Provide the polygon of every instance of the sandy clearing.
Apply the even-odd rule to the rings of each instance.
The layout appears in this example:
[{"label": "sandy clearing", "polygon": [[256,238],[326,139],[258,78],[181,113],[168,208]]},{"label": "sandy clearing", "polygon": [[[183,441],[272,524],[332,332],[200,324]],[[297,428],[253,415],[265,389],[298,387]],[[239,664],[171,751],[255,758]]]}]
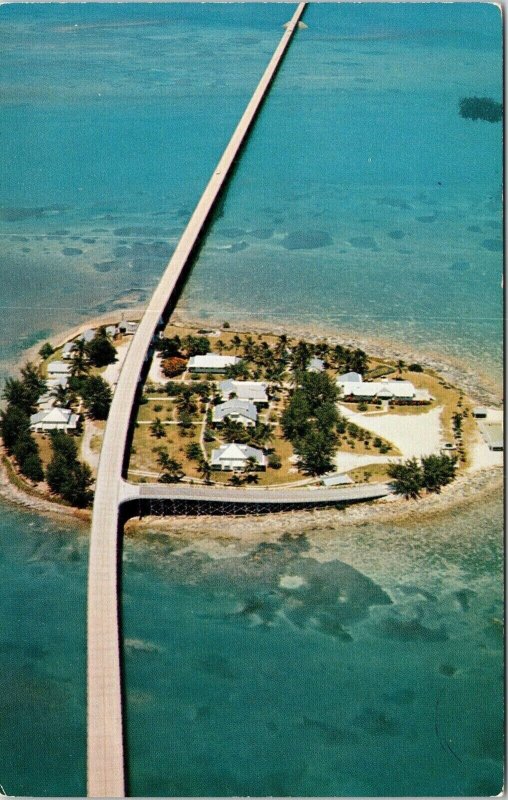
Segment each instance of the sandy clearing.
[{"label": "sandy clearing", "polygon": [[100,435],[102,432],[96,427],[91,419],[84,419],[84,433],[81,446],[81,455],[83,460],[88,463],[91,468],[95,471],[97,469],[99,458],[99,453],[92,450],[91,445],[92,438],[96,435]]},{"label": "sandy clearing", "polygon": [[382,464],[394,461],[399,461],[401,457],[380,456],[365,454],[367,455],[356,455],[352,453],[340,453],[339,451],[333,460],[336,466],[337,472],[344,472],[369,465]]},{"label": "sandy clearing", "polygon": [[106,367],[102,376],[107,383],[114,389],[118,381],[119,375],[130,345],[130,341],[129,340],[116,348],[117,352],[117,358],[116,363],[110,364]]},{"label": "sandy clearing", "polygon": [[161,362],[162,358],[160,353],[155,353],[152,359],[148,376],[148,380],[154,383],[159,384],[164,384],[168,383],[169,379],[163,374],[161,366]]},{"label": "sandy clearing", "polygon": [[[393,443],[400,451],[404,458],[426,456],[433,453],[438,453],[444,442],[441,431],[441,418],[442,407],[437,407],[425,413],[414,415],[399,415],[390,413],[377,416],[355,412],[341,403],[341,411],[348,420]],[[371,457],[368,463],[375,463],[378,457]]]}]

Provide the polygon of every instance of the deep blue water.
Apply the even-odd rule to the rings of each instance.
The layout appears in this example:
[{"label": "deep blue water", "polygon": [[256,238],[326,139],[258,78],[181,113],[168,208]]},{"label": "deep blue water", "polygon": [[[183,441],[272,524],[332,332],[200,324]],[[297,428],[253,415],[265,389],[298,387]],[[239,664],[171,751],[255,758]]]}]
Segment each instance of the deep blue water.
[{"label": "deep blue water", "polygon": [[[240,558],[174,553],[178,540],[125,541],[124,583],[129,769],[133,795],[302,794],[496,794],[502,775],[502,500],[498,497],[473,510],[410,526],[337,526],[320,545],[333,561],[319,566],[304,547],[265,548]],[[463,120],[457,112],[460,97],[475,94],[501,99],[501,18],[495,5],[457,4],[371,4],[311,5],[266,103],[185,291],[182,306],[190,316],[302,322],[398,341],[458,357],[499,379],[501,360],[501,126]],[[279,37],[290,8],[268,4],[72,5],[1,6],[0,138],[0,369],[7,369],[24,346],[102,310],[143,302],[155,284]],[[85,614],[86,534],[1,505],[0,546],[2,651],[1,783],[10,794],[72,795],[85,793]],[[288,574],[305,580],[300,590],[285,590],[279,581]]]}]

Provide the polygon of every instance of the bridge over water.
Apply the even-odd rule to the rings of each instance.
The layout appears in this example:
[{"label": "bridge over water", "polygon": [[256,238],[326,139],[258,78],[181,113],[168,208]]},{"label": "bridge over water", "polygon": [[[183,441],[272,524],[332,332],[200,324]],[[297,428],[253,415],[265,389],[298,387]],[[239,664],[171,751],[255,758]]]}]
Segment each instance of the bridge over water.
[{"label": "bridge over water", "polygon": [[118,583],[119,573],[120,524],[126,513],[138,513],[151,504],[171,513],[185,507],[234,508],[273,510],[289,506],[296,508],[372,499],[388,493],[387,487],[361,487],[344,490],[291,490],[285,493],[271,490],[245,490],[176,486],[169,487],[128,484],[124,479],[133,412],[155,335],[176,303],[188,267],[206,223],[280,65],[304,11],[306,3],[299,3],[248,105],[199,201],[145,312],[130,346],[118,380],[104,434],[97,475],[90,539],[87,609],[87,785],[88,797],[124,797],[125,790]]}]

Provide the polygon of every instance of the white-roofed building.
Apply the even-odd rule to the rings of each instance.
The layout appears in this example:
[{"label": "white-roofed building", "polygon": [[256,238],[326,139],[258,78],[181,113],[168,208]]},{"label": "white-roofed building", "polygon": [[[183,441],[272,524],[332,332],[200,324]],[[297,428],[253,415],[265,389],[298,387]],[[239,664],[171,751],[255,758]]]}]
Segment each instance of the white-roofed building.
[{"label": "white-roofed building", "polygon": [[61,430],[67,433],[68,431],[76,431],[80,417],[69,409],[54,407],[39,412],[30,416],[30,429],[35,432],[41,432],[53,430]]},{"label": "white-roofed building", "polygon": [[316,357],[312,357],[309,362],[307,369],[308,372],[320,372],[324,371],[325,367],[324,361],[321,359]]},{"label": "white-roofed building", "polygon": [[337,378],[337,384],[347,383],[354,382],[363,382],[363,376],[359,373],[352,371],[339,375]]},{"label": "white-roofed building", "polygon": [[48,389],[48,390],[52,390],[57,386],[67,387],[69,379],[68,375],[60,375],[47,379],[45,383]]},{"label": "white-roofed building", "polygon": [[219,383],[219,392],[223,400],[227,400],[234,396],[238,399],[243,400],[248,400],[259,405],[268,405],[268,398],[266,390],[266,384],[262,382],[230,380],[224,380]]},{"label": "white-roofed building", "polygon": [[266,458],[262,450],[244,444],[230,443],[212,450],[211,459],[211,467],[215,470],[234,471],[238,470],[241,471],[245,469],[248,459],[251,458],[255,459],[257,470],[266,470]]},{"label": "white-roofed building", "polygon": [[72,358],[72,355],[75,348],[75,343],[74,341],[70,341],[65,343],[62,349],[62,359],[63,359],[67,360]]},{"label": "white-roofed building", "polygon": [[499,422],[481,422],[478,426],[486,443],[491,451],[503,451],[504,449],[503,425]]},{"label": "white-roofed building", "polygon": [[71,371],[71,367],[63,361],[52,361],[47,366],[47,373],[50,378],[63,375],[70,375]]},{"label": "white-roofed building", "polygon": [[235,356],[225,356],[212,353],[207,353],[209,354],[192,356],[188,362],[187,368],[189,372],[218,373],[224,373],[228,367],[235,365],[240,362],[241,359]]},{"label": "white-roofed building", "polygon": [[138,327],[139,323],[132,321],[126,321],[122,320],[118,326],[118,332],[124,335],[134,335]]},{"label": "white-roofed building", "polygon": [[90,343],[95,337],[95,330],[93,329],[86,329],[79,337],[80,340],[85,341],[85,343]]},{"label": "white-roofed building", "polygon": [[358,400],[378,400],[393,401],[416,402],[430,402],[430,395],[421,396],[417,401],[415,388],[410,381],[382,380],[381,381],[363,382],[347,381],[339,383],[343,391],[343,399]]},{"label": "white-roofed building", "polygon": [[37,399],[37,407],[41,410],[47,410],[53,407],[55,402],[55,399],[52,394],[52,391],[47,391]]},{"label": "white-roofed building", "polygon": [[321,482],[322,486],[331,487],[345,485],[349,485],[354,484],[354,480],[346,474],[336,473],[331,473],[322,477]]},{"label": "white-roofed building", "polygon": [[252,427],[256,424],[258,412],[256,406],[250,400],[233,399],[225,402],[214,407],[212,417],[213,423],[221,423],[228,419],[232,421],[239,422],[247,426]]}]

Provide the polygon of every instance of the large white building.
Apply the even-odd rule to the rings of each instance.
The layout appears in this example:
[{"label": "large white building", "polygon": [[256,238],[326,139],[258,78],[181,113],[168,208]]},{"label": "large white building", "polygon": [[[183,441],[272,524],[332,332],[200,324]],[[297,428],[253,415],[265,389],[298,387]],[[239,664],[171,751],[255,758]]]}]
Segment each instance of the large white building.
[{"label": "large white building", "polygon": [[260,405],[268,405],[268,398],[266,390],[266,384],[262,382],[230,380],[225,380],[219,383],[219,392],[223,400],[228,400],[233,396],[240,400],[247,400]]},{"label": "large white building", "polygon": [[212,450],[211,459],[211,467],[216,470],[233,471],[241,471],[245,469],[248,459],[252,458],[255,460],[258,470],[266,470],[266,458],[262,450],[244,444],[230,443]]},{"label": "large white building", "polygon": [[257,408],[251,401],[247,400],[233,399],[225,402],[214,407],[212,417],[213,423],[221,423],[228,419],[232,421],[239,422],[249,427],[255,426],[257,419]]},{"label": "large white building", "polygon": [[189,372],[218,373],[224,373],[228,367],[238,364],[241,359],[235,356],[225,356],[212,353],[207,353],[209,354],[192,356],[188,361],[187,368]]},{"label": "large white building", "polygon": [[53,430],[60,430],[66,433],[76,430],[79,422],[79,416],[70,410],[65,408],[53,407],[30,416],[30,429],[35,432],[41,432]]},{"label": "large white building", "polygon": [[383,379],[379,381],[362,381],[361,376],[359,381],[354,373],[341,376],[337,379],[337,385],[341,388],[342,399],[348,400],[365,401],[379,400],[388,401],[399,401],[419,403],[428,403],[432,399],[428,391],[423,389],[419,390],[409,381]]}]

